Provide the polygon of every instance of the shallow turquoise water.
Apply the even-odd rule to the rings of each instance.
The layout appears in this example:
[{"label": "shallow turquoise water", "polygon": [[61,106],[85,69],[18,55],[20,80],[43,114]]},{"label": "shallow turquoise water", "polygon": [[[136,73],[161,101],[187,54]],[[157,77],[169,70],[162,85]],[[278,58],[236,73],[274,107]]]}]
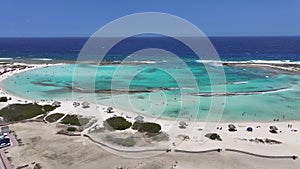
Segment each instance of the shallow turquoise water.
[{"label": "shallow turquoise water", "polygon": [[[157,68],[150,68],[149,65],[126,65],[119,67],[116,65],[109,65],[100,67],[91,65],[73,65],[53,66],[25,72],[4,80],[2,85],[7,91],[19,96],[35,100],[39,100],[43,99],[50,100],[90,100],[95,98],[97,102],[104,104],[111,105],[117,104],[118,107],[126,110],[138,112],[158,117],[171,118],[183,117],[188,118],[206,119],[210,107],[211,97],[195,96],[194,93],[210,92],[212,88],[210,80],[204,67],[200,64],[193,63],[189,66],[196,79],[199,88],[194,88],[192,77],[188,76],[186,72],[179,68],[165,66],[163,71]],[[225,108],[223,113],[222,120],[272,120],[276,118],[287,120],[288,119],[300,119],[300,76],[293,74],[285,74],[264,69],[225,67],[226,79],[226,84],[214,84],[218,89],[218,86],[226,85],[227,92],[232,92],[247,93],[260,91],[260,93],[247,95],[226,96]],[[153,92],[141,92],[128,94],[116,91],[120,91],[130,90],[150,90]],[[217,68],[212,67],[212,76],[217,79],[220,74]],[[94,94],[90,93],[93,89],[93,85],[95,85],[95,89],[101,93]],[[116,90],[114,94],[105,91],[111,90]],[[71,86],[82,91],[71,90]],[[276,93],[270,91],[279,89]]]}]

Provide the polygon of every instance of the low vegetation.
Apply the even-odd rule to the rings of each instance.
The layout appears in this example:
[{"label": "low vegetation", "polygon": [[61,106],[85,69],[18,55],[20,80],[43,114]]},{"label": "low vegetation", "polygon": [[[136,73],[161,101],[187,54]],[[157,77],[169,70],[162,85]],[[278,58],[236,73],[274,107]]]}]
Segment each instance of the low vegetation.
[{"label": "low vegetation", "polygon": [[56,107],[51,105],[44,105],[43,107],[44,111],[49,112],[55,110]]},{"label": "low vegetation", "polygon": [[37,163],[34,167],[33,169],[42,169],[42,168],[41,164]]},{"label": "low vegetation", "polygon": [[108,119],[105,122],[104,120],[104,125],[107,129],[114,130],[124,130],[130,128],[132,125],[132,123],[127,121],[125,118],[118,116],[116,117],[112,117]]},{"label": "low vegetation", "polygon": [[209,133],[204,136],[207,137],[211,139],[211,140],[215,140],[222,141],[221,137],[219,137],[221,136],[216,133]]},{"label": "low vegetation", "polygon": [[6,97],[0,97],[0,102],[7,102],[8,100],[8,98]]},{"label": "low vegetation", "polygon": [[266,144],[264,143],[269,144],[283,144],[281,143],[283,142],[272,139],[265,138],[265,139],[256,138],[254,139],[247,139],[251,142],[259,143]]},{"label": "low vegetation", "polygon": [[153,134],[159,133],[161,129],[161,126],[159,124],[150,122],[135,122],[132,127],[132,129],[137,130],[140,132],[144,132],[148,133]]},{"label": "low vegetation", "polygon": [[69,132],[74,132],[78,129],[75,127],[68,127],[67,130]]},{"label": "low vegetation", "polygon": [[46,121],[50,122],[51,123],[55,122],[64,116],[64,114],[60,113],[56,113],[49,115],[46,117]]},{"label": "low vegetation", "polygon": [[13,104],[3,108],[3,109],[0,110],[0,116],[4,118],[4,121],[9,122],[13,122],[20,121],[32,118],[42,114],[45,114],[55,109],[56,108],[50,105],[39,105],[34,103],[30,103],[28,104]]},{"label": "low vegetation", "polygon": [[78,119],[82,127],[83,126],[86,128],[92,125],[93,123],[93,121],[89,118],[79,117]]},{"label": "low vegetation", "polygon": [[107,136],[106,139],[106,140],[115,144],[127,147],[133,147],[136,143],[136,142],[133,137],[121,138],[116,138],[111,136]]},{"label": "low vegetation", "polygon": [[[79,117],[81,116],[75,115],[66,115],[61,121],[60,123],[68,125],[82,126],[86,126],[88,123],[89,125],[89,123],[91,119],[89,118]],[[56,115],[55,114],[56,118],[60,119],[63,115],[59,118],[60,115]],[[59,112],[58,114],[60,114]]]},{"label": "low vegetation", "polygon": [[161,132],[158,134],[153,134],[155,135],[151,136],[151,140],[154,141],[160,142],[163,141],[169,141],[170,139],[169,140],[169,135],[167,133]]},{"label": "low vegetation", "polygon": [[62,119],[61,123],[63,124],[70,125],[81,126],[81,124],[77,115],[68,115]]}]

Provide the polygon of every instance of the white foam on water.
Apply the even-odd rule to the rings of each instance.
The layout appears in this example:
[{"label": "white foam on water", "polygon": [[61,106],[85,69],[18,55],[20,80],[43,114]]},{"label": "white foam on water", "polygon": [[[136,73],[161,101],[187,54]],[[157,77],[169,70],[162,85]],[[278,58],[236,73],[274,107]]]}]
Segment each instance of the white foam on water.
[{"label": "white foam on water", "polygon": [[300,65],[300,61],[281,60],[256,60],[240,61],[226,61],[210,60],[196,60],[196,62],[201,63],[216,63],[220,64],[227,63],[237,63],[235,64],[241,63],[245,64],[247,63],[252,64],[250,63],[261,64],[295,64]]},{"label": "white foam on water", "polygon": [[236,85],[239,84],[247,84],[249,82],[247,81],[240,81],[238,82],[233,82],[231,83]]},{"label": "white foam on water", "polygon": [[54,59],[49,58],[28,58],[31,60],[44,61],[50,61]]},{"label": "white foam on water", "polygon": [[135,63],[139,63],[152,64],[156,63],[156,61],[146,60],[144,61],[132,61]]},{"label": "white foam on water", "polygon": [[0,60],[12,60],[14,58],[0,58]]}]

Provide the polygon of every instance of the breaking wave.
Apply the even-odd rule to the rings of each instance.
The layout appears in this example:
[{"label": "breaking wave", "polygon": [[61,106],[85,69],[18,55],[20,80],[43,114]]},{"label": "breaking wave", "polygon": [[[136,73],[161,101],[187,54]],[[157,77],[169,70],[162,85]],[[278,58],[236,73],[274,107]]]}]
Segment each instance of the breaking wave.
[{"label": "breaking wave", "polygon": [[196,60],[196,62],[200,63],[217,64],[222,64],[226,63],[239,64],[239,63],[243,64],[247,64],[247,63],[251,64],[255,63],[253,64],[287,64],[300,65],[300,61],[281,60],[256,60],[240,61],[226,61],[210,60]]}]

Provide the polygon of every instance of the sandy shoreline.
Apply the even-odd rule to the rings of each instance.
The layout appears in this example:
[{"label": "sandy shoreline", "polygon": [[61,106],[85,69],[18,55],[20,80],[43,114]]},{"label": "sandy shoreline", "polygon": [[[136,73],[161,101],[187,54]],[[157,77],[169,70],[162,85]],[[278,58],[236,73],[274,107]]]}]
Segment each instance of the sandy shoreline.
[{"label": "sandy shoreline", "polygon": [[[193,168],[194,165],[202,165],[208,168],[217,168],[228,160],[232,162],[223,168],[235,166],[239,168],[247,164],[245,168],[255,168],[256,164],[255,161],[260,161],[259,164],[270,162],[269,160],[229,152],[218,154],[219,153],[205,154],[201,155],[202,159],[207,159],[211,162],[215,160],[217,164],[212,164],[208,163],[204,160],[199,160],[197,155],[192,155],[177,153],[173,151],[169,154],[154,157],[153,159],[147,160],[125,159],[109,153],[103,150],[86,138],[80,137],[71,137],[55,135],[57,129],[55,124],[50,124],[40,125],[41,123],[16,123],[11,126],[17,133],[21,139],[29,143],[23,147],[19,147],[9,150],[9,155],[13,156],[13,162],[16,166],[25,163],[29,163],[34,159],[39,162],[47,168],[76,168],[85,167],[79,162],[89,161],[90,166],[85,168],[96,168],[97,165],[102,164],[108,168],[115,168],[123,164],[132,168],[151,168],[151,165],[155,163],[155,159],[160,161],[158,168],[170,168],[179,157],[183,157],[179,161],[178,168]],[[186,129],[180,129],[177,121],[169,119],[161,119],[143,115],[145,121],[149,121],[158,123],[162,126],[162,130],[170,135],[170,141],[155,146],[167,147],[173,150],[200,151],[218,148],[224,149],[229,148],[265,155],[286,156],[295,155],[300,157],[300,121],[261,122],[244,122],[240,121],[236,122],[205,123],[204,121],[188,122]],[[89,109],[84,109],[80,106],[76,108],[73,105],[73,101],[62,101],[62,106],[50,113],[78,114],[89,117],[96,117],[98,120],[94,125],[82,131],[87,135],[89,130],[96,125],[102,126],[104,120],[115,115],[124,117],[129,121],[134,122],[134,118],[139,114],[122,110],[115,109],[113,114],[104,112],[108,106],[91,104]],[[290,165],[291,169],[300,167],[299,160],[276,160],[271,162],[270,167],[277,168],[283,168],[283,164]],[[13,99],[7,103],[0,103],[0,109],[8,105],[6,104],[22,103],[26,100],[31,103],[31,101],[11,94],[1,88],[1,94]],[[31,68],[20,70],[16,70],[0,76],[0,83],[5,79],[22,72],[51,65],[41,64],[33,64]],[[203,131],[207,125],[211,127],[210,132],[218,133],[221,137],[223,141],[216,141],[210,140],[202,136],[208,131]],[[264,139],[273,139],[282,142],[282,144],[266,144],[248,141],[255,138]],[[274,134],[269,132],[269,126],[275,125],[281,132]],[[76,155],[73,151],[68,156],[68,152],[73,147],[87,154]],[[228,124],[233,124],[237,127],[237,132],[228,132]],[[186,135],[190,138],[185,141],[178,137],[180,135]],[[57,164],[50,157],[54,154],[58,154],[56,160],[58,160]],[[57,146],[66,147],[61,151],[56,147],[54,143],[58,144]],[[71,159],[68,162],[61,160],[65,156]],[[253,127],[252,133],[247,131],[247,127]],[[51,103],[51,101],[39,102],[40,104]],[[125,131],[130,133],[134,131],[129,129]],[[53,148],[53,152],[46,152],[50,149]],[[32,141],[36,136],[38,141]],[[111,158],[114,164],[109,163]],[[239,163],[232,160],[241,160]],[[79,159],[86,155],[85,159]],[[140,166],[136,165],[144,161]],[[292,124],[292,128],[287,127]],[[97,162],[92,161],[97,158]],[[84,141],[86,145],[82,146]],[[144,149],[140,147],[136,149]],[[252,165],[249,161],[253,161]],[[22,102],[17,101],[22,99]]]}]

